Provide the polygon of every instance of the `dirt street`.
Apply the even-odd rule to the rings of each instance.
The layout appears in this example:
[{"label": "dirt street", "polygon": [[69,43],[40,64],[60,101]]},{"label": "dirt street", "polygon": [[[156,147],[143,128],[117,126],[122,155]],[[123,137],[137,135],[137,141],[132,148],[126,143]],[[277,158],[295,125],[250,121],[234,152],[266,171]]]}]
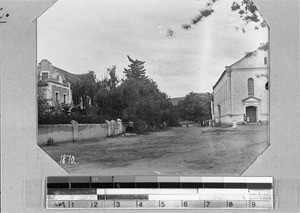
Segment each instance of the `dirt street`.
[{"label": "dirt street", "polygon": [[[42,148],[60,164],[65,169],[71,174],[94,175],[203,175],[239,175],[254,162],[257,157],[268,147],[268,126],[249,125],[245,126],[240,126],[236,129],[230,128],[200,127],[195,126],[171,128],[169,130],[130,137],[124,137],[108,138],[103,141],[94,141],[71,143],[62,143],[57,146],[43,146]],[[61,154],[70,155],[74,156],[76,164],[68,163],[60,163]]]}]

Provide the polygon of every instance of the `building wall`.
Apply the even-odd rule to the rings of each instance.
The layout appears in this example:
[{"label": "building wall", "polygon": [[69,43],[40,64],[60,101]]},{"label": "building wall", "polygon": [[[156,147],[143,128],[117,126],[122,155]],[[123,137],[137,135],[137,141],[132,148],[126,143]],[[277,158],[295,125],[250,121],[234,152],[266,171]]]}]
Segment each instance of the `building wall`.
[{"label": "building wall", "polygon": [[254,82],[254,97],[261,99],[260,112],[260,114],[267,115],[269,114],[269,94],[268,90],[265,89],[265,85],[268,81],[267,77],[257,77],[257,75],[262,74],[262,73],[267,74],[268,71],[267,68],[261,68],[257,69],[253,68],[254,69],[237,69],[232,71],[232,99],[233,109],[232,114],[235,115],[241,115],[245,114],[244,107],[242,100],[248,97],[249,97],[248,92],[248,78],[252,78]]},{"label": "building wall", "polygon": [[[220,123],[220,118],[221,116],[221,121],[222,123],[228,120],[229,119],[228,116],[224,116],[231,113],[231,109],[230,104],[231,100],[230,91],[230,78],[228,74],[226,72],[222,78],[219,82],[214,89],[214,111],[215,121],[216,123]],[[221,110],[219,111],[219,105]]]},{"label": "building wall", "polygon": [[59,104],[63,103],[63,94],[66,94],[66,104],[71,104],[70,94],[71,92],[70,88],[64,86],[59,84],[54,83],[50,82],[52,83],[49,83],[49,87],[51,92],[52,105],[55,105],[56,103],[56,92],[58,92],[59,100],[58,98],[59,103],[58,101]]},{"label": "building wall", "polygon": [[[38,64],[37,72],[38,78],[40,82],[44,82],[48,84],[48,86],[46,86],[42,85],[46,92],[45,94],[45,98],[49,100],[49,104],[52,106],[56,105],[56,93],[57,91],[59,95],[59,99],[58,104],[63,103],[63,95],[65,92],[66,96],[66,104],[72,104],[72,97],[71,93],[70,84],[66,81],[65,76],[58,72],[53,68],[51,63],[48,60],[44,59]],[[44,72],[48,72],[48,79],[43,79],[42,77],[42,73]]]},{"label": "building wall", "polygon": [[[241,124],[244,120],[244,114],[246,114],[246,105],[251,103],[244,104],[243,100],[252,96],[261,100],[254,103],[251,105],[257,105],[256,111],[257,115],[256,120],[267,121],[269,112],[269,92],[265,89],[265,85],[268,81],[268,64],[269,62],[268,51],[257,49],[259,50],[254,51],[251,56],[245,57],[227,68],[226,69],[214,87],[214,111],[215,121],[218,125],[221,117],[221,124],[227,124],[237,120]],[[254,95],[248,95],[248,79],[252,78],[254,82]],[[219,114],[219,105],[221,110]]]}]

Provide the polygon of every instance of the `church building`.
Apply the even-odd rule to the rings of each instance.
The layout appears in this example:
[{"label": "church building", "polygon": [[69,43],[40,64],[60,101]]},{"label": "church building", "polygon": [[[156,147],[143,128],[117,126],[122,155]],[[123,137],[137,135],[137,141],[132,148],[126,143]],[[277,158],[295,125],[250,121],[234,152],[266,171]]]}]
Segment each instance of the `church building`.
[{"label": "church building", "polygon": [[268,43],[267,45],[262,46],[253,52],[249,53],[244,57],[230,66],[227,66],[225,70],[217,81],[213,87],[213,95],[214,99],[212,105],[212,115],[215,125],[230,125],[234,122],[240,123],[264,123],[268,122],[269,116],[269,94],[268,90],[269,72],[269,65]]}]

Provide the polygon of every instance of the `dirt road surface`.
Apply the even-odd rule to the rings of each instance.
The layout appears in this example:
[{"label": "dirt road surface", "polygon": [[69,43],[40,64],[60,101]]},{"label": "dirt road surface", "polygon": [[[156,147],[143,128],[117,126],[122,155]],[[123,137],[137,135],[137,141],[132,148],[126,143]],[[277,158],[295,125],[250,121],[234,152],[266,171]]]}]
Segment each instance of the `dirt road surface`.
[{"label": "dirt road surface", "polygon": [[[248,125],[246,126],[240,126],[236,129],[230,128],[202,127],[195,126],[170,128],[166,131],[157,132],[129,137],[122,137],[108,138],[102,141],[86,141],[65,143],[61,143],[56,146],[41,146],[50,156],[72,175],[78,174],[83,175],[203,175],[219,175],[223,176],[228,175],[241,175],[269,145],[268,140],[268,126]],[[60,163],[60,158],[62,154],[75,156],[75,164],[65,162],[64,164]]]}]

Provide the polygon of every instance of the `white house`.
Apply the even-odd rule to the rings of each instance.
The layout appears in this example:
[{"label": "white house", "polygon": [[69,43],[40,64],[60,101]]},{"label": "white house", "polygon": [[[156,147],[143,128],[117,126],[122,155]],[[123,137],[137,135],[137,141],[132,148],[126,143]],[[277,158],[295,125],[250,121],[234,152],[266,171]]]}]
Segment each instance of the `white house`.
[{"label": "white house", "polygon": [[38,71],[38,86],[39,90],[43,93],[44,98],[48,99],[48,103],[52,106],[58,105],[63,103],[66,104],[72,104],[72,99],[71,84],[70,80],[66,78],[66,74],[65,76],[61,71],[61,69],[54,67],[48,60],[44,59],[38,64],[37,73]]},{"label": "white house", "polygon": [[268,46],[267,44],[250,53],[249,53],[244,57],[230,66],[227,66],[225,71],[222,74],[213,87],[213,92],[214,100],[212,104],[212,116],[214,119],[216,125],[226,125],[231,124],[235,121],[239,123],[243,123],[245,122],[249,123],[268,122],[269,114],[269,94],[266,87],[269,80],[268,70],[269,70],[268,66],[269,62]]}]

